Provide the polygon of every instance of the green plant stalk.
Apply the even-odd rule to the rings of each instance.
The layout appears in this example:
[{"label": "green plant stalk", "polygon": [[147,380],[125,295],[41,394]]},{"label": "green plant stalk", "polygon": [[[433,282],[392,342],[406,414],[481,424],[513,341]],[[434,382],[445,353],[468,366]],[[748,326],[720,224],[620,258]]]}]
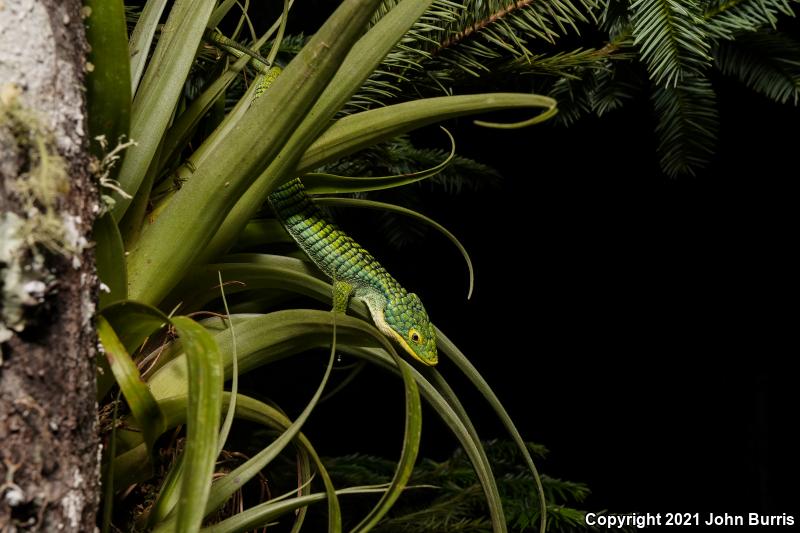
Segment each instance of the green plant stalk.
[{"label": "green plant stalk", "polygon": [[[237,200],[264,167],[280,152],[289,136],[306,115],[307,111],[328,83],[351,46],[360,35],[379,0],[346,0],[319,30],[262,98],[255,100],[248,111],[231,131],[229,142],[217,149],[196,171],[192,179],[179,190],[153,224],[143,229],[141,236],[129,256],[129,293],[131,298],[156,305],[180,279],[199,251],[205,247]],[[255,135],[264,129],[265,117],[269,118],[270,128],[261,135]]]}]

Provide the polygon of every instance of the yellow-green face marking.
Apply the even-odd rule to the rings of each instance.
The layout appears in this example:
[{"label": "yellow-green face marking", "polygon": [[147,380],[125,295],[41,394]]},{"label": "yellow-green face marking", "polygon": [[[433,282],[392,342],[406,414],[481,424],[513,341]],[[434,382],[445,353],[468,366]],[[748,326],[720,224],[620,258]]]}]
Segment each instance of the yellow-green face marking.
[{"label": "yellow-green face marking", "polygon": [[436,344],[435,330],[418,296],[413,293],[405,293],[389,300],[384,311],[384,319],[393,336],[404,349],[414,358],[426,365],[431,366],[436,365],[438,361],[438,356]]}]

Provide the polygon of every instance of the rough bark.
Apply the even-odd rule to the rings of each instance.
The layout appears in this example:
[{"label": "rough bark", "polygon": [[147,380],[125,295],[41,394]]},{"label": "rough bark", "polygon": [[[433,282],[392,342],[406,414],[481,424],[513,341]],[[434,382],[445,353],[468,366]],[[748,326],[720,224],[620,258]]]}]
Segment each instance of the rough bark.
[{"label": "rough bark", "polygon": [[[0,186],[0,342],[0,531],[94,531],[99,482],[94,365],[96,342],[92,321],[97,284],[92,250],[86,245],[96,209],[96,194],[88,169],[83,82],[86,46],[79,0],[0,0],[0,107]],[[34,172],[43,181],[57,165],[64,165],[63,182],[49,182],[50,190],[59,192],[54,198],[31,188]]]}]

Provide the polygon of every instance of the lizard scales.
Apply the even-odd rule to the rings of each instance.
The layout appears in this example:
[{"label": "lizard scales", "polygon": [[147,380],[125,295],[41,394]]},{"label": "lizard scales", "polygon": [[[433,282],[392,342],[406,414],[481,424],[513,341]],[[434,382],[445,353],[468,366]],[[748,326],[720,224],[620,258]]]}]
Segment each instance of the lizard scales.
[{"label": "lizard scales", "polygon": [[319,208],[308,195],[300,179],[295,178],[281,186],[269,196],[269,202],[284,227],[305,253],[323,272],[334,280],[335,297],[344,300],[334,307],[342,311],[349,295],[366,303],[377,326],[384,334],[398,341],[411,356],[427,365],[436,365],[437,359],[435,331],[417,294],[407,292],[372,255],[347,234],[325,218]]}]

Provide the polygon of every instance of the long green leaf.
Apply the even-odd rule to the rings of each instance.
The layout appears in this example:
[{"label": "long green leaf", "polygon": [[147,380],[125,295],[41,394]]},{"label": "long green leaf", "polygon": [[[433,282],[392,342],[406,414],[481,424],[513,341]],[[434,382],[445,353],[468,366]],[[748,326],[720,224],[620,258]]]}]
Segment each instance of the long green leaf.
[{"label": "long green leaf", "polygon": [[99,309],[103,309],[113,302],[127,299],[127,274],[122,239],[117,226],[110,214],[106,214],[95,221],[93,228],[93,239],[96,244],[96,265],[98,276],[102,284],[99,296]]},{"label": "long green leaf", "polygon": [[[317,404],[330,376],[335,358],[335,328],[333,334],[333,343],[327,368],[315,393],[305,408],[293,423],[274,441],[260,452],[216,482],[213,487],[206,509],[206,515],[214,511],[227,501],[229,497],[264,468],[295,438]],[[328,510],[334,514],[329,516],[330,524],[329,531],[341,531],[341,515],[337,501],[333,509]]]},{"label": "long green leaf", "polygon": [[97,334],[102,345],[111,370],[130,409],[137,421],[148,448],[152,453],[155,440],[166,428],[165,420],[156,401],[147,386],[142,380],[135,364],[110,324],[103,316],[98,316],[97,321]]},{"label": "long green leaf", "polygon": [[241,512],[216,524],[204,528],[200,531],[206,533],[227,533],[251,531],[264,526],[284,514],[326,499],[326,493],[315,493],[277,502],[268,501]]},{"label": "long green leaf", "polygon": [[[121,187],[130,195],[136,194],[152,161],[177,102],[195,56],[196,51],[212,9],[216,0],[176,0],[164,27],[152,59],[133,102],[131,122],[131,136],[138,144],[127,151],[118,179]],[[116,194],[113,212],[115,220],[121,220],[132,200]]]},{"label": "long green leaf", "polygon": [[445,160],[431,168],[416,172],[389,176],[375,176],[356,177],[344,176],[325,173],[313,173],[305,174],[302,179],[307,194],[329,194],[363,192],[389,189],[417,182],[436,175],[449,165],[455,155],[455,143],[453,137],[446,129],[442,128],[447,134],[451,142],[451,152]]},{"label": "long green leaf", "polygon": [[282,256],[263,254],[238,254],[225,257],[231,263],[222,263],[192,268],[176,290],[165,301],[169,307],[181,302],[186,310],[200,309],[204,304],[217,297],[216,280],[216,269],[220,270],[226,278],[239,282],[227,286],[228,294],[234,294],[245,290],[260,289],[284,289],[313,297],[326,293],[330,299],[330,284],[316,276],[316,272],[311,265],[298,259]]},{"label": "long green leaf", "polygon": [[[128,300],[116,302],[102,309],[101,314],[108,321],[128,353],[132,353],[140,347],[147,338],[169,323],[169,318],[159,310],[141,303]],[[97,378],[97,396],[98,400],[103,399],[114,384],[114,375],[110,372],[106,372],[104,367],[101,363]]]},{"label": "long green leaf", "polygon": [[220,352],[214,338],[199,325],[187,317],[177,317],[171,320],[181,338],[186,354],[189,379],[189,390],[187,410],[187,433],[184,452],[185,456],[185,464],[181,484],[181,494],[177,508],[176,531],[195,531],[199,529],[210,490],[217,454],[217,439],[219,427],[223,387],[223,373]]},{"label": "long green leaf", "polygon": [[143,10],[131,35],[129,49],[131,73],[131,86],[130,93],[135,94],[139,85],[140,80],[143,73],[150,48],[160,20],[168,0],[148,0],[145,5]]},{"label": "long green leaf", "polygon": [[[469,418],[454,393],[448,388],[442,388],[440,383],[434,384],[412,366],[411,371],[420,388],[421,394],[431,406],[433,411],[442,419],[458,440],[472,463],[486,496],[494,533],[506,532],[506,525],[499,493],[489,462],[476,431]],[[342,346],[341,351],[377,364],[391,371],[397,372],[396,367],[387,355],[373,348],[350,346]]]},{"label": "long green leaf", "polygon": [[278,220],[273,218],[266,219],[257,219],[249,221],[243,232],[240,235],[232,251],[245,250],[258,246],[282,243],[293,243],[294,241],[286,231]]},{"label": "long green leaf", "polygon": [[[279,153],[290,136],[328,83],[347,52],[362,31],[378,0],[345,0],[261,98],[256,99],[231,133],[229,142],[212,153],[196,170],[195,174],[174,196],[154,223],[146,227],[129,256],[129,292],[134,299],[157,304],[181,278],[195,257],[211,239],[229,211],[262,169]],[[263,129],[268,118],[271,127]],[[147,265],[160,265],[156,269]]]},{"label": "long green leaf", "polygon": [[[128,134],[131,108],[130,75],[124,5],[122,0],[88,0],[85,4],[89,16],[85,19],[87,40],[91,47],[88,59],[93,66],[86,79],[89,133],[90,139],[103,134],[113,148],[121,137]],[[98,158],[103,155],[96,151]]]},{"label": "long green leaf", "polygon": [[308,148],[298,164],[296,170],[298,174],[306,173],[320,166],[371,145],[391,138],[402,133],[450,118],[505,109],[540,108],[550,111],[556,108],[556,101],[549,97],[533,94],[509,93],[486,93],[482,94],[439,97],[407,102],[350,115],[337,121]]},{"label": "long green leaf", "polygon": [[[302,508],[325,499],[326,494],[316,493],[285,500],[278,501],[274,499],[260,504],[237,514],[216,524],[200,530],[204,533],[229,533],[250,531],[266,525],[282,515],[295,509]],[[351,487],[337,491],[337,495],[345,495],[368,494],[384,492],[386,488],[382,487],[363,486],[365,487]]]},{"label": "long green leaf", "polygon": [[142,344],[146,338],[169,322],[169,318],[156,308],[135,301],[127,300],[125,301],[117,302],[103,309],[102,316],[109,321],[128,352],[132,352]]},{"label": "long green leaf", "polygon": [[[279,411],[273,407],[243,395],[238,395],[235,402],[236,408],[236,417],[264,425],[283,432],[289,431],[293,423]],[[302,433],[298,433],[295,438],[298,447],[306,453],[314,463],[324,486],[329,499],[328,512],[334,516],[338,516],[338,502],[334,488],[326,469],[312,445]],[[115,487],[143,479],[137,476],[137,468],[134,460],[139,458],[144,446],[140,445],[117,458],[118,462],[118,476],[115,480]],[[175,427],[185,422],[187,397],[185,395],[171,397],[162,401],[160,405],[166,417],[168,427]],[[173,516],[169,521],[158,527],[167,531],[174,523]],[[230,404],[230,394],[226,392],[223,396],[223,407]]]},{"label": "long green leaf", "polygon": [[[241,355],[239,361],[242,373],[266,361],[292,354],[317,345],[329,338],[332,326],[330,313],[314,310],[288,310],[277,312],[250,320],[246,329],[237,340]],[[408,481],[418,452],[421,426],[421,410],[418,387],[409,366],[402,361],[386,338],[372,326],[361,320],[343,315],[337,317],[337,334],[343,343],[362,345],[368,341],[384,348],[394,359],[404,383],[406,403],[405,440],[398,466],[391,484],[378,503],[357,528],[358,532],[367,530],[384,516],[399,496]],[[152,390],[158,399],[181,394],[185,387],[185,357],[172,360],[159,370],[150,380]],[[230,369],[228,350],[230,345],[229,336],[224,333],[217,337],[222,352],[227,355],[225,363],[227,373]]]},{"label": "long green leaf", "polygon": [[460,369],[491,406],[502,423],[513,439],[524,458],[536,482],[539,493],[539,499],[542,515],[540,529],[543,533],[546,523],[546,505],[540,476],[527,446],[508,413],[493,390],[474,366],[454,344],[437,328],[436,332],[438,349],[446,356]]}]

